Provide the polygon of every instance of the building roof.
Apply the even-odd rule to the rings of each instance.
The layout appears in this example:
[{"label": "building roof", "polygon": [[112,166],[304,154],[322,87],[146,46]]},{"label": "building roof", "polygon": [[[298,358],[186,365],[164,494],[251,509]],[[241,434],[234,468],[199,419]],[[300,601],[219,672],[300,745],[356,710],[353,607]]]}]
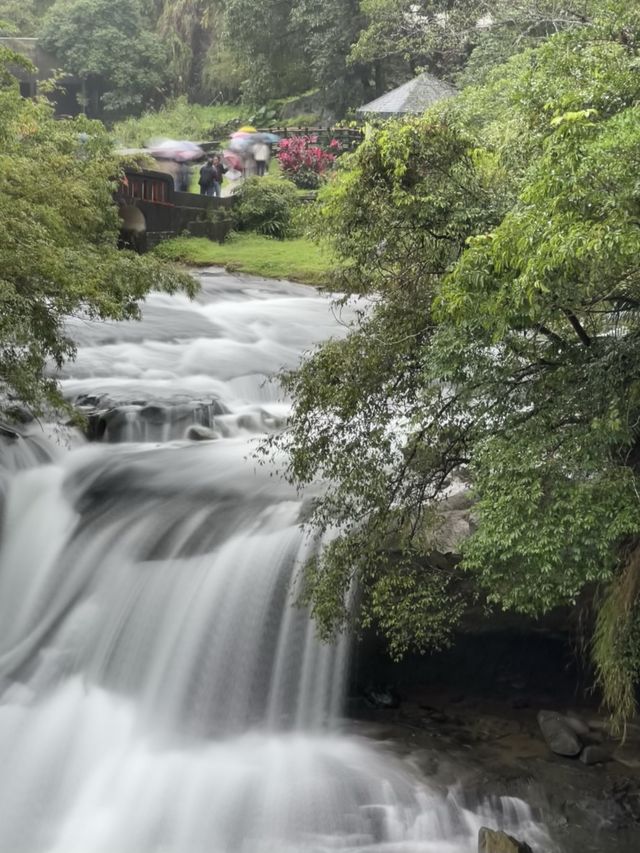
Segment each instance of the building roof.
[{"label": "building roof", "polygon": [[423,73],[406,83],[378,98],[358,108],[357,112],[362,115],[373,114],[383,117],[389,117],[407,114],[421,114],[439,100],[456,95],[457,91],[454,87],[428,73]]}]

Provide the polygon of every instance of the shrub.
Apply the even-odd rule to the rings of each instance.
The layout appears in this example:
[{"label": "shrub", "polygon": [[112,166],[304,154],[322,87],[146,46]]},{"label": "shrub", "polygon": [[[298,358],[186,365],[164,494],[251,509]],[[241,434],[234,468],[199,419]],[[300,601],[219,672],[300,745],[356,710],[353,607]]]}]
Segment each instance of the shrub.
[{"label": "shrub", "polygon": [[250,231],[280,239],[290,236],[294,233],[294,210],[299,202],[295,185],[291,182],[282,178],[260,177],[252,177],[245,180],[235,193],[238,201],[234,209],[234,217],[236,226],[239,230]]},{"label": "shrub", "polygon": [[319,185],[323,175],[332,167],[341,144],[335,139],[331,141],[328,152],[318,145],[316,136],[296,136],[281,140],[278,147],[277,158],[286,177],[290,178],[297,187],[304,189],[316,189]]}]

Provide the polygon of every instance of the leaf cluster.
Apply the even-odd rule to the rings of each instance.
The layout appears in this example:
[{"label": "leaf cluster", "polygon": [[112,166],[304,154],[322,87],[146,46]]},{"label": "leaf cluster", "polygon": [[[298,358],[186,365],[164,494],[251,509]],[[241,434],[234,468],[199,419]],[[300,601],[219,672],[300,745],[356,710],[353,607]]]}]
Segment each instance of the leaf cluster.
[{"label": "leaf cluster", "polygon": [[[633,8],[613,26],[609,6],[595,23],[557,34],[494,71],[486,82],[418,119],[370,129],[359,151],[343,160],[336,179],[324,191],[315,226],[341,260],[338,279],[345,292],[361,297],[348,337],[324,345],[285,381],[295,400],[290,429],[275,442],[288,453],[290,478],[299,484],[321,479],[327,483],[315,506],[312,523],[338,537],[307,571],[308,597],[327,630],[344,624],[354,588],[358,590],[360,624],[375,624],[388,638],[393,651],[441,644],[464,609],[458,571],[466,571],[489,605],[537,615],[560,605],[574,605],[584,590],[611,585],[637,565],[629,562],[639,536],[640,390],[640,227],[639,15]],[[463,548],[461,565],[444,570],[438,560],[439,525],[446,522],[453,491],[471,483],[474,532]],[[610,652],[599,667],[604,684],[620,670]],[[638,670],[627,666],[627,686]]]},{"label": "leaf cluster", "polygon": [[0,83],[0,216],[3,226],[0,235],[0,402],[3,409],[13,402],[27,405],[36,415],[47,407],[64,405],[55,382],[55,368],[74,355],[74,345],[64,326],[68,316],[121,319],[137,316],[140,301],[152,287],[172,291],[181,288],[193,293],[194,280],[152,259],[117,250],[119,219],[113,195],[121,168],[103,126],[81,117],[73,121],[55,121],[48,103],[21,99],[16,80],[7,74]]}]

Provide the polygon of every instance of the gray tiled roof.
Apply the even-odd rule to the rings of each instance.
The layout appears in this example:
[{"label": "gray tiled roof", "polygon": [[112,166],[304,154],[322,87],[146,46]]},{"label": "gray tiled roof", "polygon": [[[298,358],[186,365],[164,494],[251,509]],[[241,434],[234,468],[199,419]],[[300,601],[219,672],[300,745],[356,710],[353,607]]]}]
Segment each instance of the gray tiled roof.
[{"label": "gray tiled roof", "polygon": [[394,116],[408,113],[417,114],[421,113],[440,100],[457,94],[457,90],[452,86],[427,73],[423,73],[397,88],[374,100],[358,108],[357,113],[362,114],[376,114],[380,116]]}]

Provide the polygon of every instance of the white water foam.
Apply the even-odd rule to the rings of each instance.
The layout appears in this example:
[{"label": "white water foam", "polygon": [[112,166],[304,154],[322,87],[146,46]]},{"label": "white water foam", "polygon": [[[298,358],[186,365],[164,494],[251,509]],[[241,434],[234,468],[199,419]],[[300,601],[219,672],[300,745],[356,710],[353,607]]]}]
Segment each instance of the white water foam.
[{"label": "white water foam", "polygon": [[[65,391],[108,398],[128,415],[129,432],[119,427],[103,442],[44,455],[14,452],[7,479],[0,562],[0,853],[327,853],[334,850],[385,853],[473,853],[480,825],[500,826],[529,841],[537,852],[553,848],[524,803],[510,799],[471,811],[456,792],[433,789],[411,765],[364,738],[341,733],[340,716],[347,660],[347,642],[321,645],[306,612],[293,605],[300,565],[320,545],[298,527],[304,501],[269,469],[251,461],[251,437],[264,428],[264,413],[282,419],[288,403],[275,392],[265,398],[261,382],[265,371],[295,364],[302,351],[330,333],[343,333],[323,298],[302,287],[207,276],[200,302],[154,296],[141,325],[76,326],[80,360],[67,368]],[[151,432],[140,424],[144,408],[212,405],[212,399],[224,401],[224,411],[213,406],[209,426],[219,440],[192,443],[175,433],[186,425],[169,413],[163,443],[132,443],[131,438],[150,439]]]}]

